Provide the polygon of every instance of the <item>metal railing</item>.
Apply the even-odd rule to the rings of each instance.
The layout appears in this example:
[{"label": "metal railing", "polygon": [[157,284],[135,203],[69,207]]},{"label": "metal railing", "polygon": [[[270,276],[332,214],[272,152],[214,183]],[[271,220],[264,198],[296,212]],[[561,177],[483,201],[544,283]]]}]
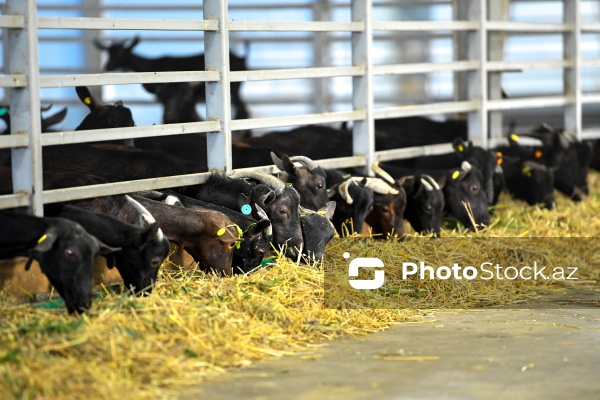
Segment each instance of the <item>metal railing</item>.
[{"label": "metal railing", "polygon": [[[48,203],[137,191],[202,183],[208,174],[203,173],[64,189],[42,191],[42,147],[93,141],[136,138],[206,132],[208,145],[208,167],[232,171],[231,131],[299,125],[353,121],[353,156],[319,161],[325,167],[369,166],[377,156],[389,160],[451,151],[449,144],[382,151],[375,151],[374,119],[459,113],[467,115],[470,137],[485,147],[496,143],[501,135],[503,110],[564,106],[564,125],[580,139],[600,137],[597,131],[583,132],[581,122],[582,104],[600,103],[600,94],[581,94],[581,68],[600,65],[598,60],[581,61],[580,41],[582,32],[600,32],[600,23],[580,24],[580,0],[563,1],[565,23],[520,23],[507,21],[506,0],[453,0],[456,21],[372,21],[373,0],[350,0],[352,22],[229,21],[227,0],[203,0],[204,20],[153,20],[149,19],[37,17],[35,0],[6,0],[5,15],[0,16],[0,27],[4,29],[8,56],[5,61],[7,73],[0,75],[0,86],[7,88],[10,102],[12,135],[0,136],[0,148],[12,148],[13,195],[0,196],[0,208],[26,206],[37,215],[43,214],[43,204]],[[40,134],[40,88],[67,86],[173,82],[206,81],[207,121],[182,124],[143,126],[102,131],[75,131]],[[204,32],[206,71],[40,75],[38,58],[38,29],[119,30],[171,30]],[[290,32],[347,32],[351,35],[352,66],[234,71],[229,70],[229,33],[249,31]],[[232,120],[229,87],[231,82],[316,78],[350,77],[353,83],[352,110],[287,116]],[[456,101],[374,108],[373,76],[429,73],[450,70],[456,77]],[[441,30],[452,32],[456,49],[454,62],[373,65],[373,40],[375,33],[411,32],[416,34]],[[557,61],[506,62],[502,60],[502,40],[497,34],[506,32],[561,33],[564,41],[564,59]],[[499,76],[508,71],[553,68],[564,70],[565,90],[563,95],[509,99],[502,99]],[[253,169],[274,173],[272,165]],[[491,14],[499,19],[487,18]]]}]

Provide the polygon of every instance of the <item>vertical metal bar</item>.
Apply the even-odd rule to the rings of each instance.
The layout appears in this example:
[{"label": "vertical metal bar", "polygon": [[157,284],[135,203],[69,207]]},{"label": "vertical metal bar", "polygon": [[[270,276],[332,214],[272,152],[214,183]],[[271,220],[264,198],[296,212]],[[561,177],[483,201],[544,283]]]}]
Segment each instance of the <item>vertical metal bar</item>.
[{"label": "vertical metal bar", "polygon": [[[504,58],[505,32],[488,32],[488,49],[490,61],[502,61]],[[488,2],[488,19],[498,21],[507,21],[508,19],[510,4],[510,0],[496,0]],[[502,74],[498,72],[490,72],[488,78],[488,91],[490,100],[502,99]],[[499,138],[503,136],[503,113],[500,111],[489,111],[489,129],[491,137]]]},{"label": "vertical metal bar", "polygon": [[[98,38],[99,30],[84,30],[79,32],[81,32],[83,43],[83,55],[85,58],[86,69],[91,73],[101,70],[101,56],[103,52],[98,50],[93,44],[93,39]],[[97,18],[101,16],[99,1],[97,0],[83,0],[83,13],[85,17]],[[91,86],[89,88],[92,95],[99,99],[103,99],[102,92],[103,86]]]},{"label": "vertical metal bar", "polygon": [[479,109],[469,113],[468,122],[469,139],[479,139],[482,147],[487,148],[488,144],[487,91],[487,29],[486,25],[487,19],[487,0],[469,0],[468,8],[467,12],[470,20],[479,21],[479,29],[468,32],[468,54],[470,60],[479,60],[479,68],[468,73],[468,98],[480,101]]},{"label": "vertical metal bar", "polygon": [[[468,50],[467,36],[469,32],[461,31],[453,33],[453,52],[455,61],[467,60],[469,55]],[[468,99],[467,83],[468,79],[467,72],[461,71],[453,73],[454,83],[454,101],[463,101]],[[468,2],[471,0],[452,0],[453,6],[453,19],[459,21],[466,20],[469,18],[468,11]]]},{"label": "vertical metal bar", "polygon": [[[328,39],[328,33],[324,32],[313,32],[312,47],[313,45],[313,67],[320,67],[325,66],[328,54],[330,54],[330,42]],[[329,92],[327,84],[328,78],[320,78],[318,79],[312,79],[314,97],[313,110],[316,113],[329,111],[330,99]],[[313,5],[313,21],[325,21],[330,19],[328,0],[317,0]]]},{"label": "vertical metal bar", "polygon": [[353,105],[354,109],[361,109],[365,111],[365,119],[360,121],[356,121],[353,126],[353,153],[356,155],[365,155],[367,165],[364,168],[364,173],[372,174],[370,167],[374,160],[375,142],[374,121],[373,117],[374,99],[373,93],[372,44],[373,40],[372,21],[372,0],[352,0],[351,9],[352,17],[352,21],[359,22],[363,22],[365,29],[361,32],[352,32],[352,62],[355,66],[360,65],[364,66],[365,70],[364,75],[353,77]]},{"label": "vertical metal bar", "polygon": [[6,7],[7,14],[24,15],[24,29],[7,29],[7,45],[8,57],[6,61],[8,68],[8,73],[18,73],[25,74],[26,86],[21,88],[9,88],[8,93],[11,116],[11,134],[26,132],[29,138],[29,146],[25,148],[13,148],[12,153],[12,176],[14,192],[28,192],[30,200],[29,211],[35,215],[43,216],[42,148],[41,143],[40,95],[39,82],[38,38],[36,0],[7,0]]},{"label": "vertical metal bar", "polygon": [[221,127],[220,131],[207,133],[207,157],[208,169],[217,168],[229,173],[232,168],[231,135],[231,129],[230,124],[231,118],[229,44],[228,17],[228,7],[227,0],[203,0],[204,19],[218,21],[218,30],[214,32],[206,31],[204,36],[205,54],[205,69],[219,71],[220,78],[218,82],[206,82],[206,104],[207,120],[218,120]]},{"label": "vertical metal bar", "polygon": [[574,65],[570,68],[566,68],[563,73],[564,87],[564,94],[570,102],[565,108],[564,113],[564,129],[575,134],[578,139],[581,139],[582,131],[582,110],[581,87],[581,39],[580,0],[563,0],[563,18],[565,23],[569,24],[570,30],[563,35],[563,54],[564,59],[571,60]]}]

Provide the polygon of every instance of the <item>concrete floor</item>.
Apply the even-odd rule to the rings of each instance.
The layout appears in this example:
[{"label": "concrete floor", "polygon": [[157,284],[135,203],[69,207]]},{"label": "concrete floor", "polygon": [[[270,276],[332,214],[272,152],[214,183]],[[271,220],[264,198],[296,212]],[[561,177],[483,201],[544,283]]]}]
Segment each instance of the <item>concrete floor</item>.
[{"label": "concrete floor", "polygon": [[187,393],[184,398],[239,399],[499,399],[600,399],[600,295],[596,292],[586,294],[580,301],[556,302],[551,299],[536,305],[536,309],[504,309],[461,311],[441,311],[424,323],[399,325],[361,339],[344,339],[292,356],[258,363],[248,368],[229,372]]}]

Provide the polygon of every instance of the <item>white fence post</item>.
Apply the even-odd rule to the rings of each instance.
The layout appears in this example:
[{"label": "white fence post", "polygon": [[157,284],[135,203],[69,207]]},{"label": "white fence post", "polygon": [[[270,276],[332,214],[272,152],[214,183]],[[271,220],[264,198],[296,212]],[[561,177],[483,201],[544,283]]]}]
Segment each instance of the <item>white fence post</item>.
[{"label": "white fence post", "polygon": [[479,108],[469,113],[468,122],[469,139],[479,139],[481,147],[488,148],[488,140],[487,73],[487,0],[469,0],[468,11],[467,9],[468,19],[479,23],[479,29],[468,32],[468,50],[469,60],[479,60],[479,68],[468,73],[468,99],[479,101]]},{"label": "white fence post", "polygon": [[219,23],[217,31],[206,31],[204,40],[205,46],[205,70],[219,70],[219,81],[206,83],[206,100],[207,120],[215,120],[220,122],[220,131],[207,133],[207,157],[208,169],[217,168],[229,173],[232,169],[231,134],[230,120],[231,119],[229,45],[228,14],[228,0],[204,0],[203,7],[205,20],[215,20]]},{"label": "white fence post", "polygon": [[29,145],[25,147],[12,148],[12,177],[14,194],[21,191],[29,193],[29,209],[34,215],[43,216],[43,197],[42,166],[40,92],[39,85],[38,33],[36,0],[7,0],[5,12],[10,15],[24,15],[24,28],[6,29],[7,35],[7,53],[8,57],[5,61],[9,74],[25,74],[25,86],[8,89],[8,93],[11,117],[11,134],[27,133]]},{"label": "white fence post", "polygon": [[353,107],[355,110],[360,109],[365,111],[365,119],[353,122],[353,155],[359,155],[360,154],[365,156],[366,162],[364,169],[365,173],[372,174],[370,167],[374,160],[374,155],[375,147],[373,109],[374,107],[373,84],[372,51],[373,32],[372,29],[372,0],[352,0],[351,10],[352,12],[352,21],[361,21],[364,25],[362,32],[352,32],[352,62],[354,66],[364,66],[364,75],[353,77]]},{"label": "white fence post", "polygon": [[563,16],[564,22],[568,24],[570,29],[564,33],[563,40],[563,56],[565,60],[571,61],[572,66],[563,69],[564,93],[568,100],[564,112],[564,129],[575,134],[579,140],[582,136],[582,109],[581,86],[581,45],[580,0],[563,0]]},{"label": "white fence post", "polygon": [[[490,61],[504,61],[504,49],[506,32],[488,32],[488,43],[487,47]],[[498,0],[489,2],[488,15],[488,19],[496,21],[507,21],[508,19],[510,4],[510,0]],[[503,73],[499,72],[490,72],[488,78],[488,91],[490,100],[498,100],[502,99],[502,95],[503,89],[501,85]],[[490,137],[499,138],[503,136],[503,115],[502,111],[489,111],[489,131]]]}]

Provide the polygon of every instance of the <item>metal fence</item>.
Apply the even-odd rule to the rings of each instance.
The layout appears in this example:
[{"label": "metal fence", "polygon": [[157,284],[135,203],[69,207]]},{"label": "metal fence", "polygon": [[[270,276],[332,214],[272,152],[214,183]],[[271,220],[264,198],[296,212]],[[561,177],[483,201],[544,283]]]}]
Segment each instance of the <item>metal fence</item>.
[{"label": "metal fence", "polygon": [[[247,21],[229,19],[228,0],[203,0],[203,20],[72,17],[39,17],[35,0],[7,0],[0,21],[5,43],[5,73],[0,76],[0,87],[7,87],[11,116],[11,135],[0,136],[0,148],[12,148],[13,195],[0,196],[0,208],[25,206],[38,216],[43,214],[43,204],[83,198],[202,183],[208,174],[194,174],[64,189],[43,191],[41,154],[45,146],[203,132],[208,136],[208,168],[218,168],[230,172],[232,167],[231,131],[353,121],[353,156],[319,161],[325,167],[369,166],[377,156],[383,161],[414,156],[449,152],[450,144],[383,151],[375,151],[374,119],[422,115],[464,114],[468,121],[470,138],[484,147],[492,146],[501,140],[504,113],[513,110],[559,107],[562,111],[564,127],[581,139],[600,137],[600,131],[582,128],[582,105],[600,103],[600,93],[582,93],[581,78],[583,69],[600,67],[600,60],[582,59],[581,38],[583,33],[600,34],[600,22],[581,23],[581,0],[562,0],[563,22],[533,23],[508,21],[510,1],[506,0],[453,0],[453,21],[378,21],[373,18],[373,7],[392,6],[398,2],[367,0],[352,0],[337,6],[348,6],[351,17],[350,21]],[[67,86],[89,86],[186,81],[205,81],[207,86],[206,121],[182,124],[143,126],[102,131],[72,131],[40,134],[40,89]],[[207,71],[41,75],[38,58],[38,31],[53,29],[69,29],[89,31],[116,30],[203,31]],[[320,79],[348,76],[352,81],[352,110],[236,120],[232,120],[229,87],[231,82],[302,79]],[[349,35],[352,50],[351,65],[240,71],[229,71],[230,35],[240,32],[311,32],[317,39],[319,33],[345,33]],[[375,107],[374,77],[432,73],[440,71],[452,72],[454,79],[454,99],[429,103]],[[437,63],[377,64],[373,62],[373,41],[377,34],[393,35],[408,32],[416,34],[441,32],[452,37],[454,61]],[[503,99],[501,87],[502,73],[559,68],[563,73],[563,94]],[[504,61],[505,36],[512,33],[535,34],[560,34],[564,54],[562,60]],[[273,173],[272,165],[253,169]],[[318,3],[329,4],[328,0],[314,0]]]}]

